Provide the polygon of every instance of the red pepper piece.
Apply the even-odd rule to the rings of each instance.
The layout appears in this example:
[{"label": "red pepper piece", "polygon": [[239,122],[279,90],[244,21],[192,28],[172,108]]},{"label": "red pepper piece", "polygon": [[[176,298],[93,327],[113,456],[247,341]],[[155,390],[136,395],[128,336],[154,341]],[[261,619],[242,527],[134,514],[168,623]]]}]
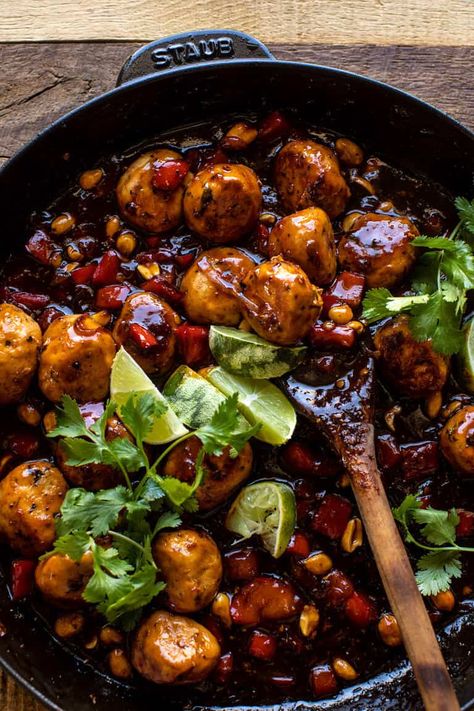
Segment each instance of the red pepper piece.
[{"label": "red pepper piece", "polygon": [[345,602],[345,613],[349,620],[355,625],[362,628],[366,627],[377,619],[377,610],[373,601],[366,595],[359,592],[354,592],[350,598]]},{"label": "red pepper piece", "polygon": [[277,649],[277,642],[274,636],[270,634],[257,630],[254,630],[250,636],[248,648],[249,654],[254,657],[263,660],[269,661],[275,656]]},{"label": "red pepper piece", "polygon": [[223,685],[227,683],[232,674],[233,668],[233,657],[232,652],[227,652],[220,657],[216,665],[214,672],[214,677],[217,683]]},{"label": "red pepper piece", "polygon": [[152,183],[155,188],[159,190],[168,192],[176,190],[181,184],[189,171],[189,165],[186,161],[177,159],[162,161],[156,161],[153,165],[153,174]]},{"label": "red pepper piece", "polygon": [[97,264],[90,264],[82,267],[78,267],[71,272],[71,277],[76,285],[80,285],[89,284],[92,280],[92,278],[97,267]]},{"label": "red pepper piece", "polygon": [[273,674],[270,678],[270,682],[275,686],[282,689],[288,689],[292,687],[296,684],[296,680],[295,676],[288,674]]},{"label": "red pepper piece", "polygon": [[328,664],[322,664],[312,668],[310,674],[310,686],[315,697],[319,698],[336,693],[338,687],[336,677],[330,665]]},{"label": "red pepper piece", "polygon": [[268,143],[284,137],[289,134],[291,128],[289,123],[283,114],[278,111],[273,111],[261,122],[258,133],[258,138],[262,141]]},{"label": "red pepper piece", "polygon": [[192,264],[194,260],[196,255],[191,252],[183,254],[179,254],[175,256],[175,261],[177,265],[183,269],[187,268]]},{"label": "red pepper piece", "polygon": [[18,291],[14,292],[12,290],[9,294],[9,300],[14,303],[22,305],[32,310],[37,310],[45,308],[50,303],[50,298],[48,295],[31,293],[22,291]]},{"label": "red pepper piece", "polygon": [[256,243],[257,249],[261,254],[268,255],[268,250],[270,231],[268,227],[264,223],[259,223],[257,230],[257,234]]},{"label": "red pepper piece", "polygon": [[231,616],[234,623],[245,626],[261,624],[263,622],[284,620],[294,616],[300,610],[301,601],[293,586],[289,581],[268,576],[260,576],[245,585],[233,595],[231,606]]},{"label": "red pepper piece", "polygon": [[38,318],[38,322],[43,333],[44,333],[51,323],[58,318],[62,317],[65,314],[60,309],[50,306],[43,311]]},{"label": "red pepper piece", "polygon": [[377,461],[381,469],[388,471],[392,470],[401,463],[401,453],[396,440],[391,434],[384,434],[377,437],[376,442]]},{"label": "red pepper piece", "polygon": [[151,251],[138,253],[135,257],[136,261],[140,264],[146,265],[151,262],[157,262],[158,264],[162,264],[169,263],[174,261],[174,256],[171,250],[164,248]]},{"label": "red pepper piece", "polygon": [[183,298],[184,294],[178,290],[175,286],[162,276],[158,275],[145,282],[142,286],[145,291],[149,291],[163,298],[173,304],[178,304]]},{"label": "red pepper piece", "polygon": [[26,597],[32,593],[34,581],[34,573],[36,566],[36,561],[24,559],[12,561],[11,568],[11,584],[12,596],[15,601]]},{"label": "red pepper piece", "polygon": [[52,240],[46,233],[41,230],[37,230],[34,234],[28,241],[26,247],[27,252],[35,259],[42,264],[50,266],[54,255],[61,253],[61,247]]},{"label": "red pepper piece", "polygon": [[212,358],[209,348],[209,343],[208,339],[209,331],[207,327],[197,326],[186,324],[182,324],[176,330],[176,335],[180,352],[186,364],[191,365],[210,361]]},{"label": "red pepper piece", "polygon": [[97,265],[92,276],[92,283],[97,286],[104,286],[112,284],[117,281],[117,275],[120,263],[118,255],[113,250],[106,251]]},{"label": "red pepper piece", "polygon": [[337,607],[343,603],[354,594],[354,589],[353,585],[349,578],[341,571],[333,569],[324,577],[325,590],[326,598],[329,604]]},{"label": "red pepper piece", "polygon": [[346,326],[336,326],[330,330],[326,330],[321,324],[317,323],[313,325],[309,334],[309,339],[312,346],[320,350],[343,349],[352,348],[356,341],[356,334],[355,330]]},{"label": "red pepper piece", "polygon": [[324,498],[312,521],[312,528],[319,533],[325,535],[330,538],[336,540],[341,538],[349,520],[352,512],[352,505],[350,501],[336,494],[327,494]]},{"label": "red pepper piece", "polygon": [[311,547],[308,538],[304,534],[300,532],[296,532],[291,538],[287,548],[286,552],[294,556],[299,557],[305,558],[309,555],[311,551]]},{"label": "red pepper piece", "polygon": [[117,309],[121,308],[124,302],[130,293],[130,287],[123,285],[109,285],[111,286],[106,286],[99,289],[96,294],[96,306],[101,309]]},{"label": "red pepper piece", "polygon": [[248,580],[257,576],[260,569],[259,553],[253,549],[248,548],[229,552],[224,555],[224,563],[227,577],[231,580]]},{"label": "red pepper piece", "polygon": [[401,459],[401,467],[403,478],[409,480],[421,480],[427,478],[436,472],[439,467],[439,451],[437,442],[432,441],[430,442],[420,442],[405,444],[400,447]]},{"label": "red pepper piece", "polygon": [[141,325],[136,323],[132,323],[129,327],[129,334],[132,339],[138,347],[144,350],[148,349],[157,345],[158,343],[156,337],[145,327]]},{"label": "red pepper piece", "polygon": [[456,509],[459,517],[459,522],[456,528],[456,538],[465,538],[474,535],[474,512],[469,511],[464,509]]},{"label": "red pepper piece", "polygon": [[337,276],[335,280],[330,286],[323,296],[324,308],[328,310],[332,306],[339,303],[343,303],[347,304],[352,308],[356,308],[361,304],[365,286],[365,277],[351,272],[343,271]]},{"label": "red pepper piece", "polygon": [[328,477],[336,476],[340,471],[340,466],[334,458],[316,451],[308,444],[299,442],[291,441],[285,447],[282,453],[283,466],[289,473],[305,476]]}]

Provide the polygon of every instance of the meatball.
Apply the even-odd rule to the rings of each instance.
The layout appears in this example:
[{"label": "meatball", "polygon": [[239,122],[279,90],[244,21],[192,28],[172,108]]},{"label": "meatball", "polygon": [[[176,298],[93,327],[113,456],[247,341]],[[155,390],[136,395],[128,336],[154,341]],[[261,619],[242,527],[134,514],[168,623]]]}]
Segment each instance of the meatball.
[{"label": "meatball", "polygon": [[160,374],[166,372],[173,363],[176,347],[175,329],[180,324],[180,319],[176,312],[161,298],[150,292],[143,292],[130,295],[125,301],[113,331],[113,336],[117,344],[124,347],[142,368],[149,374]]},{"label": "meatball", "polygon": [[0,304],[0,406],[12,404],[21,399],[25,394],[30,384],[37,367],[39,352],[42,340],[41,330],[38,324],[28,315],[19,308],[11,304]]},{"label": "meatball", "polygon": [[322,303],[321,290],[312,285],[305,273],[300,267],[279,257],[274,257],[269,261],[258,265],[247,274],[242,283],[244,291],[242,301],[243,312],[246,319],[257,334],[271,342],[280,345],[290,345],[305,337],[321,311]]},{"label": "meatball", "polygon": [[222,561],[218,548],[211,537],[200,531],[189,529],[181,529],[176,531],[164,532],[158,535],[153,544],[153,555],[156,562],[162,571],[166,585],[166,591],[169,605],[174,611],[190,613],[198,611],[207,606],[216,594],[222,577]]},{"label": "meatball", "polygon": [[404,280],[416,260],[416,251],[411,242],[419,233],[410,220],[404,217],[397,217],[370,213],[357,217],[349,233],[343,236],[339,243],[338,250],[339,263],[343,269],[365,275],[368,288],[384,287],[391,288]]},{"label": "meatball", "polygon": [[306,273],[310,279],[318,285],[326,285],[333,281],[336,273],[336,251],[333,230],[328,216],[322,209],[311,207],[294,214],[285,217],[278,222],[271,232],[269,239],[269,256],[281,255],[286,259],[299,265]]},{"label": "meatball", "polygon": [[261,576],[255,578],[236,591],[232,599],[231,614],[233,622],[240,625],[253,626],[270,621],[281,621],[292,617],[301,609],[301,600],[293,586],[288,580],[267,576]]},{"label": "meatball", "polygon": [[93,573],[93,560],[91,552],[86,552],[79,561],[75,561],[68,556],[60,553],[54,553],[40,561],[35,571],[35,579],[36,585],[47,602],[59,608],[68,609],[78,608],[85,604],[82,594]]},{"label": "meatball", "polygon": [[118,182],[116,193],[119,206],[121,213],[126,220],[133,225],[148,232],[161,233],[174,229],[179,225],[182,219],[184,186],[183,182],[175,190],[159,190],[154,185],[154,167],[166,161],[182,159],[181,155],[175,151],[166,148],[150,151],[137,158],[127,169]]},{"label": "meatball", "polygon": [[204,251],[188,270],[184,276],[181,285],[181,290],[184,294],[183,307],[189,319],[196,323],[208,323],[234,326],[238,324],[241,319],[241,306],[238,296],[241,291],[240,283],[249,270],[254,267],[254,262],[240,250],[227,247],[219,247]]},{"label": "meatball", "polygon": [[184,197],[184,215],[188,227],[202,237],[214,243],[224,243],[239,239],[251,232],[257,223],[262,203],[262,199],[259,180],[254,172],[246,166],[237,164],[217,164],[200,170],[188,185]]},{"label": "meatball", "polygon": [[470,405],[462,408],[454,413],[447,421],[440,433],[440,444],[442,452],[445,457],[454,469],[462,475],[470,477],[474,476],[474,406]]},{"label": "meatball", "polygon": [[45,396],[52,402],[58,402],[65,393],[80,402],[104,399],[108,393],[111,367],[115,354],[115,343],[111,334],[88,314],[63,316],[53,321],[44,334],[44,344],[40,359],[38,379],[40,388]]},{"label": "meatball", "polygon": [[210,631],[194,620],[164,611],[156,611],[142,623],[132,644],[132,664],[139,673],[147,679],[159,684],[187,684],[199,682],[206,678],[213,669],[220,655],[220,647],[218,641]]},{"label": "meatball", "polygon": [[0,482],[0,537],[4,539],[15,552],[27,557],[35,557],[47,551],[55,540],[55,520],[62,504],[68,487],[60,471],[46,460],[27,462],[16,467]]},{"label": "meatball", "polygon": [[447,379],[449,366],[449,359],[445,356],[435,352],[430,341],[417,342],[410,332],[407,316],[400,316],[382,326],[375,335],[374,341],[378,354],[378,362],[383,375],[396,392],[412,398],[425,398],[442,389]]},{"label": "meatball", "polygon": [[[251,445],[247,442],[236,458],[230,458],[229,448],[225,449],[221,455],[205,455],[203,463],[206,474],[204,481],[195,493],[201,511],[211,510],[226,501],[239,485],[248,478],[252,468],[253,457]],[[181,443],[172,450],[166,459],[163,471],[164,475],[174,477],[187,482],[193,482],[195,475],[195,465],[197,457],[202,445],[198,437],[193,437]]]},{"label": "meatball", "polygon": [[275,183],[281,200],[286,210],[293,212],[313,206],[321,207],[332,220],[343,211],[350,195],[350,191],[340,171],[338,161],[334,153],[328,148],[311,140],[295,140],[288,143],[280,150],[276,158],[274,169]]}]

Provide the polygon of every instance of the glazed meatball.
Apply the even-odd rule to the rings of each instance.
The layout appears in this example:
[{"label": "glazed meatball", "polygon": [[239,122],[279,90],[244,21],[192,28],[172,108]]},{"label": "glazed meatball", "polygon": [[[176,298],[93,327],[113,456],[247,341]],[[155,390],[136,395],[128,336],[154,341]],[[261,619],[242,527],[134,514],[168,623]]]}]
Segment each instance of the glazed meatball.
[{"label": "glazed meatball", "polygon": [[343,269],[365,275],[368,288],[385,287],[390,288],[402,282],[414,264],[416,257],[416,251],[411,242],[419,233],[410,220],[404,217],[396,217],[371,213],[357,217],[349,233],[343,236],[339,243],[338,250],[339,263]]},{"label": "glazed meatball", "polygon": [[40,359],[38,379],[40,387],[44,395],[52,402],[58,402],[65,393],[79,402],[104,399],[108,393],[111,367],[115,354],[115,343],[111,334],[88,314],[63,316],[53,321],[44,334],[44,344]]},{"label": "glazed meatball", "polygon": [[60,553],[54,553],[40,561],[35,571],[35,579],[36,585],[47,602],[59,608],[68,609],[78,608],[85,604],[82,594],[93,573],[93,562],[92,553],[86,552],[79,561],[75,561],[68,556]]},{"label": "glazed meatball", "polygon": [[11,304],[0,304],[0,406],[12,404],[21,399],[25,394],[30,384],[37,367],[42,338],[41,330],[38,324],[28,315],[19,308]]},{"label": "glazed meatball", "polygon": [[187,186],[184,198],[184,215],[188,227],[202,237],[214,243],[225,243],[239,239],[250,233],[257,223],[262,203],[260,185],[256,174],[247,166],[236,164],[218,164],[202,169]]},{"label": "glazed meatball", "polygon": [[55,539],[55,520],[62,504],[68,487],[60,471],[46,460],[25,462],[12,470],[0,483],[0,537],[4,539],[15,552],[28,557],[34,557],[48,551]]},{"label": "glazed meatball", "polygon": [[271,342],[280,345],[291,345],[306,336],[312,325],[318,317],[322,307],[321,290],[314,286],[300,267],[279,257],[274,257],[270,261],[262,263],[250,271],[243,281],[244,292],[242,302],[244,316],[256,333]]},{"label": "glazed meatball", "polygon": [[470,405],[462,408],[453,414],[447,421],[440,433],[440,444],[442,452],[445,457],[454,469],[462,475],[470,477],[474,476],[474,406]]},{"label": "glazed meatball", "polygon": [[288,143],[280,150],[276,158],[274,172],[276,186],[281,200],[286,210],[293,212],[313,206],[321,207],[332,220],[343,211],[350,194],[349,189],[340,171],[338,161],[334,153],[328,148],[311,140],[296,140]]},{"label": "glazed meatball", "polygon": [[164,162],[172,160],[182,160],[180,154],[167,148],[147,152],[135,160],[127,169],[118,182],[116,193],[120,210],[124,218],[133,225],[145,231],[153,233],[161,233],[176,228],[182,220],[182,214],[184,187],[183,182],[175,190],[161,190],[154,186],[154,176],[156,167]]},{"label": "glazed meatball", "polygon": [[156,611],[141,624],[132,645],[132,664],[139,673],[147,679],[159,684],[189,684],[199,682],[206,678],[213,669],[220,655],[220,647],[218,641],[210,631],[194,620],[162,611]]},{"label": "glazed meatball", "polygon": [[336,273],[336,251],[333,230],[328,215],[322,210],[314,206],[285,217],[278,222],[271,232],[269,239],[269,256],[281,255],[286,259],[299,265],[306,273],[310,279],[318,285],[326,285],[333,281]]},{"label": "glazed meatball", "polygon": [[113,336],[117,344],[124,347],[142,368],[149,374],[160,374],[166,372],[172,364],[176,348],[175,328],[180,324],[180,319],[176,312],[163,300],[154,294],[147,292],[131,294],[125,301],[113,331]]},{"label": "glazed meatball", "polygon": [[241,307],[238,295],[241,291],[240,283],[249,270],[254,267],[254,262],[240,250],[227,247],[218,247],[203,252],[188,270],[184,276],[181,285],[181,290],[184,294],[183,307],[189,319],[196,323],[207,323],[234,326],[238,324],[241,319]]},{"label": "glazed meatball", "polygon": [[[253,457],[251,445],[247,443],[236,458],[231,458],[227,447],[221,455],[205,455],[203,462],[206,475],[204,480],[196,493],[200,511],[208,511],[222,504],[250,474],[252,467]],[[193,482],[195,475],[195,465],[197,457],[202,445],[198,437],[191,437],[174,448],[167,457],[163,470],[164,475],[174,477],[187,482]]]},{"label": "glazed meatball", "polygon": [[217,592],[222,576],[222,561],[218,548],[211,537],[200,531],[189,529],[181,529],[176,531],[164,532],[158,535],[153,544],[153,555],[157,564],[162,571],[166,585],[166,592],[170,608],[177,612],[193,613],[200,610],[209,604]]},{"label": "glazed meatball", "polygon": [[378,352],[378,362],[383,375],[396,392],[415,399],[428,397],[432,394],[441,390],[445,383],[448,375],[449,361],[447,357],[435,352],[430,341],[419,342],[414,339],[409,328],[407,316],[401,316],[383,325],[377,332],[374,338],[375,346]]}]

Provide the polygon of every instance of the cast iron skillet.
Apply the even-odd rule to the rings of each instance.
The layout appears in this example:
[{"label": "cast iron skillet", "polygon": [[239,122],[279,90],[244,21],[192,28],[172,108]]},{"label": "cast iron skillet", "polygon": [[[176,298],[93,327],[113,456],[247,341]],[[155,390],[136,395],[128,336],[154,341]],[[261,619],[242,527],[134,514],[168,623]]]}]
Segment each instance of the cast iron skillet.
[{"label": "cast iron skillet", "polygon": [[[472,196],[474,168],[474,134],[445,114],[399,90],[355,74],[326,67],[275,60],[266,47],[252,37],[233,31],[206,31],[171,37],[145,46],[129,58],[120,72],[117,88],[93,100],[54,123],[13,157],[0,171],[0,194],[3,200],[1,254],[20,248],[26,240],[25,229],[31,211],[47,206],[80,171],[91,167],[101,156],[129,148],[174,127],[207,121],[212,117],[278,108],[297,111],[300,117],[317,126],[343,133],[405,170],[423,174],[443,184],[451,193]],[[51,636],[41,619],[27,606],[12,605],[6,587],[6,577],[0,564],[0,663],[47,706],[60,711],[115,711],[118,704],[122,711],[136,711],[152,706],[172,710],[213,708],[211,695],[192,689],[165,689],[144,683],[134,687],[109,679],[92,664],[80,662]],[[360,711],[421,708],[410,666],[400,655],[390,670],[340,693],[335,700],[291,702],[265,708],[305,711],[320,709]],[[441,632],[441,642],[464,710],[474,706],[474,605],[464,604],[457,617]]]}]

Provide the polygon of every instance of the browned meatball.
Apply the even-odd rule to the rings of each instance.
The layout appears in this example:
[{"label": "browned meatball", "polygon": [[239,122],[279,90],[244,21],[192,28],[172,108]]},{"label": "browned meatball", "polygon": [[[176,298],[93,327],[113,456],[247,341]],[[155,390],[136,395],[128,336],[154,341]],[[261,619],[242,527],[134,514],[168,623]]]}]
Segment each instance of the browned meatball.
[{"label": "browned meatball", "polygon": [[53,321],[44,334],[44,346],[40,357],[39,374],[39,385],[44,395],[53,402],[58,402],[65,393],[79,402],[103,400],[108,393],[111,367],[115,354],[115,343],[111,334],[88,314],[63,316]]},{"label": "browned meatball", "polygon": [[319,208],[311,207],[283,218],[275,226],[271,232],[269,239],[269,256],[281,255],[286,259],[299,265],[306,273],[310,279],[318,285],[327,285],[334,279],[336,272],[336,251],[333,231],[331,223],[327,214]]},{"label": "browned meatball", "polygon": [[200,682],[208,676],[213,669],[220,655],[220,647],[218,641],[210,631],[194,620],[162,611],[156,611],[142,623],[132,645],[132,664],[139,673],[147,679],[159,684],[188,684]]},{"label": "browned meatball", "polygon": [[21,399],[25,394],[30,384],[37,367],[39,351],[42,340],[41,330],[38,324],[28,315],[19,308],[11,304],[0,304],[0,406],[12,404]]},{"label": "browned meatball", "polygon": [[202,169],[187,186],[184,198],[184,215],[188,227],[201,236],[215,243],[224,243],[239,239],[249,233],[256,226],[261,208],[262,200],[259,180],[254,172],[246,166],[237,164],[217,164]]},{"label": "browned meatball", "polygon": [[[149,374],[158,374],[166,372],[172,364],[176,348],[176,341],[175,330],[180,322],[179,316],[166,302],[154,294],[147,292],[131,294],[125,301],[113,331],[113,336],[117,344],[124,347],[142,368]],[[150,336],[151,344],[147,346],[147,338],[142,338],[143,331]]]},{"label": "browned meatball", "polygon": [[283,147],[278,154],[275,161],[275,183],[281,200],[286,210],[293,212],[313,206],[319,207],[325,210],[331,219],[337,217],[344,209],[350,194],[349,189],[340,171],[336,156],[330,149],[311,140],[296,140],[290,142]]},{"label": "browned meatball", "polygon": [[189,319],[197,323],[207,323],[234,326],[238,324],[241,319],[241,307],[238,295],[241,291],[240,283],[249,270],[254,267],[254,262],[240,250],[228,247],[218,247],[203,252],[188,270],[184,276],[181,285],[181,290],[184,295],[183,306]]},{"label": "browned meatball", "polygon": [[68,487],[60,471],[46,460],[25,462],[12,470],[0,483],[0,537],[4,539],[14,551],[26,557],[34,557],[48,551],[55,539],[55,520],[62,504]]},{"label": "browned meatball", "polygon": [[374,341],[378,354],[378,361],[383,375],[396,392],[414,398],[424,398],[442,389],[448,377],[449,359],[445,356],[435,352],[430,341],[419,342],[414,339],[408,325],[408,318],[404,315],[390,321],[380,328],[375,335]]},{"label": "browned meatball", "polygon": [[404,217],[396,217],[371,213],[357,217],[349,233],[340,240],[338,248],[339,263],[343,269],[365,275],[368,288],[383,287],[389,288],[398,284],[404,280],[416,260],[416,251],[411,242],[419,234],[416,228],[410,220]]},{"label": "browned meatball", "polygon": [[321,290],[314,286],[300,267],[279,257],[274,257],[270,261],[262,263],[249,272],[243,281],[244,292],[242,302],[244,316],[256,333],[271,342],[280,345],[290,345],[305,337],[321,311],[322,305]]},{"label": "browned meatball", "polygon": [[[211,510],[226,501],[239,485],[246,480],[252,469],[253,456],[251,445],[247,443],[236,458],[231,458],[227,447],[221,455],[205,455],[203,463],[206,473],[205,479],[196,492],[196,497],[201,511]],[[174,477],[187,482],[193,482],[195,475],[195,465],[197,457],[202,445],[198,437],[191,437],[174,448],[167,457],[163,470],[164,475]]]},{"label": "browned meatball", "polygon": [[153,555],[157,564],[161,570],[166,584],[166,592],[170,608],[177,612],[190,613],[198,611],[207,606],[216,594],[222,577],[222,562],[219,550],[211,537],[203,532],[191,529],[179,529],[181,530],[160,533],[153,543]]},{"label": "browned meatball", "polygon": [[47,602],[57,607],[66,609],[77,608],[85,604],[82,594],[93,573],[93,560],[91,552],[86,552],[79,561],[72,560],[69,556],[59,553],[54,553],[40,561],[35,571],[35,579],[36,585]]},{"label": "browned meatball", "polygon": [[182,211],[184,188],[184,183],[172,191],[159,190],[153,185],[154,166],[167,161],[181,159],[180,154],[167,148],[150,151],[144,154],[135,160],[127,169],[118,182],[116,193],[120,210],[124,218],[130,223],[139,228],[152,233],[160,233],[176,228],[182,220]]},{"label": "browned meatball", "polygon": [[442,452],[445,457],[454,469],[463,475],[474,476],[474,406],[470,405],[462,408],[453,414],[447,421],[440,433],[440,444]]}]

